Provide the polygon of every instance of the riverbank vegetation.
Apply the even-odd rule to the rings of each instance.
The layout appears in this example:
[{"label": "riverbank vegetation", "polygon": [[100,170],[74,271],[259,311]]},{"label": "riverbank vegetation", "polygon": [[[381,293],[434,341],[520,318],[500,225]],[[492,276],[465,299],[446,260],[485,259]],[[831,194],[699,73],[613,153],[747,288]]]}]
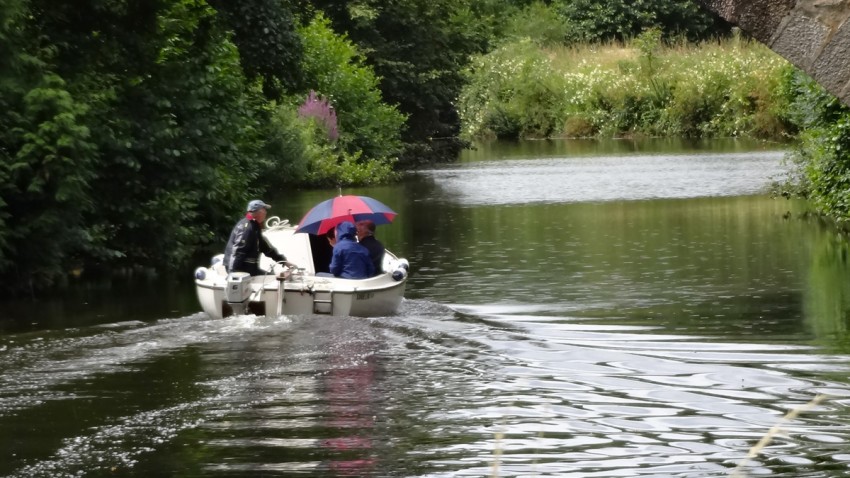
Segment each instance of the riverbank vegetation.
[{"label": "riverbank vegetation", "polygon": [[[814,128],[802,141],[811,147],[798,155],[810,180],[799,187],[823,195],[842,185],[841,170],[825,158],[841,158],[845,143],[831,143],[844,123],[832,121],[842,109],[798,88],[800,74],[763,47],[737,37],[728,38],[729,26],[691,0],[553,0],[544,3],[532,0],[300,0],[292,2],[277,0],[83,0],[67,3],[38,0],[11,0],[0,5],[0,278],[6,293],[51,286],[77,272],[142,267],[162,270],[183,267],[198,248],[221,243],[248,199],[285,188],[376,184],[396,180],[401,170],[434,161],[452,160],[470,137],[675,136],[747,135],[772,139],[793,137],[799,127]],[[847,210],[838,198],[822,201],[824,210]],[[808,117],[790,115],[797,107],[813,113]]]},{"label": "riverbank vegetation", "polygon": [[6,292],[47,287],[74,272],[144,267],[162,270],[183,266],[195,251],[207,244],[220,243],[249,198],[286,187],[340,186],[391,182],[407,159],[450,146],[448,155],[458,152],[459,140],[434,143],[431,136],[455,137],[458,126],[452,103],[460,88],[462,60],[484,47],[479,35],[472,1],[412,0],[394,4],[263,0],[228,1],[220,0],[86,0],[60,4],[43,0],[13,0],[0,6],[0,265],[0,280]]},{"label": "riverbank vegetation", "polygon": [[789,119],[789,107],[795,95],[791,84],[795,68],[763,45],[738,37],[695,43],[681,42],[662,44],[660,29],[650,29],[628,43],[614,42],[591,44],[542,46],[527,38],[508,43],[489,53],[475,58],[469,70],[469,80],[460,96],[459,109],[465,135],[470,138],[632,137],[639,136],[666,137],[752,137],[773,140],[787,139],[796,134],[796,125]]},{"label": "riverbank vegetation", "polygon": [[790,108],[790,115],[795,123],[800,126],[801,132],[788,158],[793,167],[786,181],[776,188],[781,195],[807,198],[817,214],[834,223],[846,232],[850,232],[850,107],[842,103],[807,76],[799,74],[795,83],[798,94]]},{"label": "riverbank vegetation", "polygon": [[[552,7],[534,3],[514,18],[510,33],[492,50],[475,56],[466,70],[467,80],[457,103],[465,139],[599,138],[650,137],[744,137],[789,143],[791,172],[785,182],[774,187],[778,195],[807,197],[817,213],[847,230],[850,218],[850,110],[801,71],[763,45],[742,37],[738,31],[724,36],[721,28],[693,19],[684,23],[699,27],[685,31],[670,27],[629,28],[629,19],[642,18],[640,12],[630,16],[617,8],[617,4],[591,6],[580,2],[567,10],[575,14],[603,9],[619,18],[620,29],[593,15],[583,15],[586,35],[575,35],[575,22],[566,22],[555,1]],[[718,35],[701,39],[700,34],[708,31]]]}]

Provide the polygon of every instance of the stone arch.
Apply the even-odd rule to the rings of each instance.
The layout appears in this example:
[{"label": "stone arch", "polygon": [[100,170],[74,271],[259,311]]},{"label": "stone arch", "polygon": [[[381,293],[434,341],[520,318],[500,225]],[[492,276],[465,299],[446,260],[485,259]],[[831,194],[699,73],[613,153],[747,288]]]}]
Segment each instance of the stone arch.
[{"label": "stone arch", "polygon": [[732,24],[737,26],[808,74],[845,104],[850,105],[850,21],[850,1],[846,0],[696,0]]}]

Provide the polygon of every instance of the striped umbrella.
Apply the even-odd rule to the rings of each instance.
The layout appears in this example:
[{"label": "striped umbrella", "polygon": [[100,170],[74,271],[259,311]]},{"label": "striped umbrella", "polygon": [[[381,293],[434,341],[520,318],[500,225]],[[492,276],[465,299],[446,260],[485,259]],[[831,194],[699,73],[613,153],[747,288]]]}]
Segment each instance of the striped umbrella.
[{"label": "striped umbrella", "polygon": [[326,200],[316,205],[299,221],[299,225],[295,232],[299,233],[324,234],[341,222],[348,221],[355,223],[362,220],[370,220],[377,225],[386,224],[392,222],[397,213],[381,202],[368,196],[346,195],[342,195]]}]

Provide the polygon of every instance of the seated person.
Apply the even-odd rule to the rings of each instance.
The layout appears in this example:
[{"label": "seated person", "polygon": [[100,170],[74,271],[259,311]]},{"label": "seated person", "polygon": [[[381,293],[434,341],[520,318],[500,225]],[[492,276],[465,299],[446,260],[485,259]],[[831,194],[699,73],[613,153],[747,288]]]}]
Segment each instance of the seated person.
[{"label": "seated person", "polygon": [[364,279],[374,275],[374,268],[368,249],[355,241],[356,229],[353,223],[346,221],[336,226],[332,257],[330,265],[330,272],[336,277],[351,279]]},{"label": "seated person", "polygon": [[358,242],[368,249],[375,270],[374,274],[377,275],[383,271],[383,260],[385,252],[384,246],[375,238],[374,234],[376,227],[373,221],[367,220],[363,220],[356,223],[357,234]]}]

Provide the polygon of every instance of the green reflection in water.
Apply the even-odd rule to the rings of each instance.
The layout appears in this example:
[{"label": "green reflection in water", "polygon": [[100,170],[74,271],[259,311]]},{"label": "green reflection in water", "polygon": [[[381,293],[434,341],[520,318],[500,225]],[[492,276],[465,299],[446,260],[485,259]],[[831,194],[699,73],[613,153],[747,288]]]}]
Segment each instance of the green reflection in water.
[{"label": "green reflection in water", "polygon": [[[782,218],[792,204],[759,197],[667,200],[523,206],[519,207],[446,207],[431,216],[432,238],[426,243],[417,245],[416,255],[420,266],[444,271],[437,280],[450,281],[455,274],[483,281],[473,287],[488,289],[496,281],[510,280],[511,289],[563,298],[556,290],[574,290],[582,293],[571,298],[603,295],[614,297],[643,290],[647,285],[664,285],[653,291],[665,297],[670,286],[691,284],[699,290],[718,285],[725,289],[730,280],[740,286],[753,286],[754,282],[773,280],[794,270],[788,263],[798,261],[793,254],[770,254],[780,248],[785,252],[798,237],[788,237],[788,233],[799,234],[793,222]],[[443,292],[453,296],[455,287],[448,287]],[[463,300],[463,291],[455,298]]]},{"label": "green reflection in water", "polygon": [[[850,353],[850,332],[848,332],[848,315],[850,315],[850,265],[848,261],[850,246],[846,237],[832,233],[822,233],[812,242],[808,256],[811,262],[811,267],[807,280],[805,307],[806,322],[822,345],[829,347],[833,353]],[[820,224],[813,221],[812,229],[820,229]]]}]

